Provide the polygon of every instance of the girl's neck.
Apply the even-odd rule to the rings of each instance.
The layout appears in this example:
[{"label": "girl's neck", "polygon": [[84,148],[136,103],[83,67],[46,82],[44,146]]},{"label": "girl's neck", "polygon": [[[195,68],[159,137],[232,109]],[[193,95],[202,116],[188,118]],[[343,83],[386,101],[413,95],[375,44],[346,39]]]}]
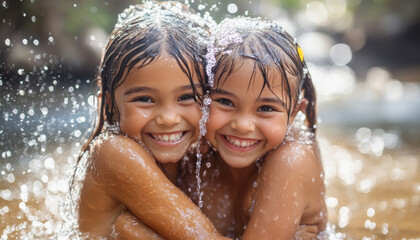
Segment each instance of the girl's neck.
[{"label": "girl's neck", "polygon": [[215,154],[217,159],[220,163],[222,167],[222,169],[226,169],[226,171],[229,175],[231,179],[231,183],[236,185],[240,185],[244,183],[245,182],[249,182],[252,177],[258,170],[256,164],[252,164],[249,166],[242,168],[234,168],[230,166],[223,160],[219,154]]},{"label": "girl's neck", "polygon": [[174,184],[176,184],[176,182],[178,174],[178,162],[172,163],[161,163],[157,162],[159,167],[161,168],[163,172],[170,181]]}]

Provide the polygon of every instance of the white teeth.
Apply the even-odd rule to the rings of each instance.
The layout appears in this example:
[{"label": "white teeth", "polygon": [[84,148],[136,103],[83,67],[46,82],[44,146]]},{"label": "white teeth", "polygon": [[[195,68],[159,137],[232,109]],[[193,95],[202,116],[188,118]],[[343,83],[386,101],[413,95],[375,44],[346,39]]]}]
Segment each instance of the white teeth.
[{"label": "white teeth", "polygon": [[249,141],[241,141],[237,139],[232,139],[225,135],[226,140],[231,144],[236,145],[234,146],[243,148],[251,146],[257,143],[259,141],[257,140],[256,140],[252,142],[248,140]]},{"label": "white teeth", "polygon": [[173,134],[150,134],[152,135],[154,139],[161,141],[168,142],[173,142],[177,141],[182,137],[183,133],[181,132]]}]

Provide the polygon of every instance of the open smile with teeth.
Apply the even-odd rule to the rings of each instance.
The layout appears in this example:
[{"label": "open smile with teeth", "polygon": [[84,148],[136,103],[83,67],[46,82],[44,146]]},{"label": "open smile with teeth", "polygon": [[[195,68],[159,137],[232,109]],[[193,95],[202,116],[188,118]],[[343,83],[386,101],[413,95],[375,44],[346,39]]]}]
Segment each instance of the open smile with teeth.
[{"label": "open smile with teeth", "polygon": [[156,140],[164,142],[176,142],[180,140],[184,134],[184,132],[175,132],[177,133],[172,133],[168,134],[164,133],[150,133],[151,136]]},{"label": "open smile with teeth", "polygon": [[227,142],[237,147],[241,148],[245,148],[250,147],[254,145],[259,142],[259,140],[251,139],[243,139],[230,136],[224,135],[223,135]]}]

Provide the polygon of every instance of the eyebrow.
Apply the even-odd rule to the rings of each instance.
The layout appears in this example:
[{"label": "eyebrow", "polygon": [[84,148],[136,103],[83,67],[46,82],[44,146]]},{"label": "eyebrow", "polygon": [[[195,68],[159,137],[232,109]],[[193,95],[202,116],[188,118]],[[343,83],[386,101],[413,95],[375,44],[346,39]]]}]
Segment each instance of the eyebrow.
[{"label": "eyebrow", "polygon": [[130,89],[125,92],[124,95],[125,96],[133,93],[145,91],[157,91],[153,89],[148,87],[134,87]]},{"label": "eyebrow", "polygon": [[[134,87],[128,90],[124,93],[124,96],[134,93],[145,91],[151,91],[156,92],[157,90],[147,87]],[[178,88],[177,91],[181,91],[193,89],[192,88],[190,84],[187,85],[185,85]],[[199,84],[195,84],[193,85],[197,88],[201,88],[201,85]]]},{"label": "eyebrow", "polygon": [[217,89],[213,91],[213,93],[218,94],[222,94],[234,97],[236,97],[236,95],[228,91],[226,91],[221,89]]},{"label": "eyebrow", "polygon": [[[181,87],[177,89],[177,91],[181,91],[188,90],[192,89],[192,88],[191,84],[186,85],[182,86]],[[194,85],[196,89],[201,88],[201,85],[197,83],[195,84]]]}]

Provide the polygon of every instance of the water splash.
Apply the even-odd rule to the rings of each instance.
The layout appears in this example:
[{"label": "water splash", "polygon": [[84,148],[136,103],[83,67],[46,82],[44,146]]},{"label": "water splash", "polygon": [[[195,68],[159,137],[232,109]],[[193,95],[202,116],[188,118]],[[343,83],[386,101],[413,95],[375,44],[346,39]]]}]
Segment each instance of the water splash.
[{"label": "water splash", "polygon": [[[158,22],[158,23],[168,15],[177,14],[191,20],[189,26],[187,26],[189,33],[193,35],[192,39],[195,39],[199,45],[203,48],[208,45],[208,37],[207,26],[215,25],[215,23],[208,13],[202,17],[198,14],[194,14],[186,12],[183,5],[178,2],[166,2],[157,4],[152,1],[147,1],[142,5],[132,5],[128,8],[118,15],[118,20],[114,28],[117,29],[129,26],[139,28],[147,28],[150,22]],[[144,20],[140,23],[134,20],[140,18]],[[119,36],[112,36],[111,39],[117,37]]]},{"label": "water splash", "polygon": [[285,140],[285,141],[292,142],[296,142],[302,144],[309,145],[315,142],[315,134],[309,130],[309,129],[305,122],[306,118],[306,116],[303,112],[299,111],[296,116],[294,120],[291,124],[288,125],[287,130],[287,134]]},{"label": "water splash", "polygon": [[335,225],[332,225],[328,223],[325,230],[318,235],[317,238],[319,240],[342,240],[346,239],[346,234],[340,232],[336,232],[336,228]]},{"label": "water splash", "polygon": [[209,118],[211,99],[208,92],[204,97],[203,100],[203,104],[201,108],[202,117],[201,118],[199,122],[199,134],[198,139],[196,143],[196,168],[195,172],[197,183],[197,187],[196,189],[198,197],[198,204],[199,208],[203,208],[203,202],[202,197],[204,193],[201,190],[201,178],[200,176],[202,160],[201,145],[202,139],[207,132],[206,125],[208,121]]}]

